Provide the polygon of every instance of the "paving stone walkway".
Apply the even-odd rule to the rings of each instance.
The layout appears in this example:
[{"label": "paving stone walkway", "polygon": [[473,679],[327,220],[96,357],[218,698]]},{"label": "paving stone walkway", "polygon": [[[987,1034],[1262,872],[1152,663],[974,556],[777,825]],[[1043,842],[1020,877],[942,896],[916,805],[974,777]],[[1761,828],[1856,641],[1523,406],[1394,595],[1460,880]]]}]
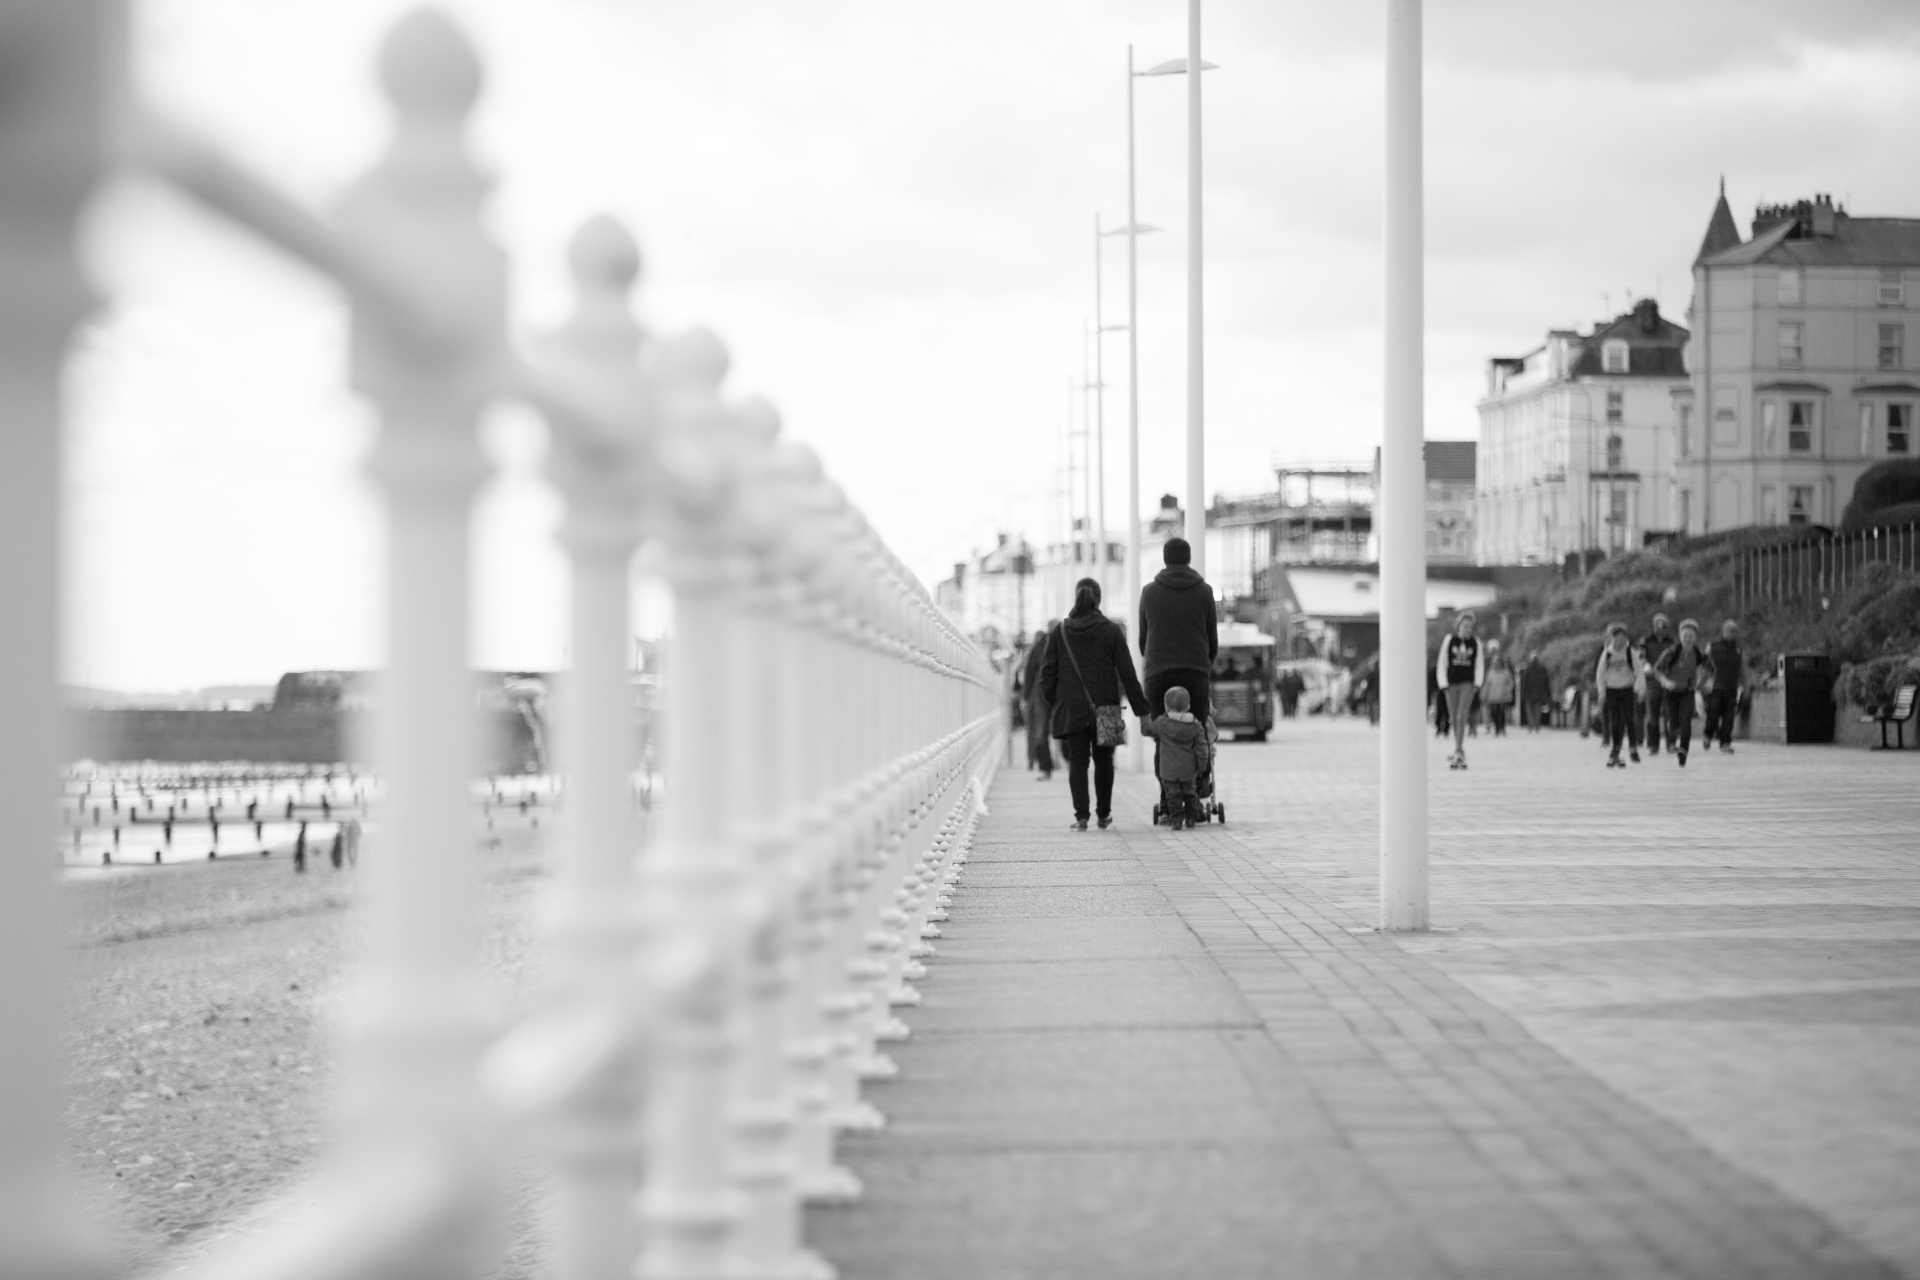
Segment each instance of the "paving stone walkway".
[{"label": "paving stone walkway", "polygon": [[809,1234],[849,1280],[1105,1277],[1920,1277],[1920,757],[1743,743],[1739,753],[1605,771],[1598,747],[1567,732],[1473,741],[1466,774],[1430,757],[1434,932],[1406,937],[1375,934],[1377,732],[1358,722],[1287,722],[1268,744],[1224,747],[1220,784],[1229,824],[1176,834],[1146,824],[1152,783],[1122,774],[1112,832],[1069,833],[1064,781],[1003,772],[899,1062],[901,1077],[870,1088],[890,1128],[842,1144],[867,1193],[856,1206],[814,1211]]}]

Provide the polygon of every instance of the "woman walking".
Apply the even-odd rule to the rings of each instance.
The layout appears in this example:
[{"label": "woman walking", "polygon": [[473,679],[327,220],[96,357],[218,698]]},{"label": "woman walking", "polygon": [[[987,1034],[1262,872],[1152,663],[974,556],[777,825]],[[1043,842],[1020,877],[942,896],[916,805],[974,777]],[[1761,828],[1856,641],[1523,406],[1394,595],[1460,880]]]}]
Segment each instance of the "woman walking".
[{"label": "woman walking", "polygon": [[1485,658],[1480,641],[1474,636],[1475,616],[1471,610],[1460,613],[1457,621],[1455,634],[1442,641],[1435,664],[1435,680],[1441,694],[1440,709],[1446,713],[1451,725],[1455,749],[1449,760],[1450,769],[1466,769],[1464,743],[1473,701],[1485,676]]},{"label": "woman walking", "polygon": [[1488,712],[1493,736],[1505,736],[1508,716],[1517,692],[1518,680],[1511,663],[1504,655],[1499,640],[1490,640],[1487,646],[1486,672],[1482,690],[1482,700]]},{"label": "woman walking", "polygon": [[[1115,732],[1123,696],[1137,717],[1145,717],[1149,710],[1124,633],[1100,611],[1101,589],[1095,579],[1083,578],[1076,585],[1075,603],[1066,620],[1049,632],[1040,671],[1039,689],[1052,709],[1051,730],[1067,760],[1074,813],[1073,830],[1086,831],[1089,817],[1095,816],[1101,829],[1110,827],[1114,751],[1125,731]],[[1088,766],[1093,768],[1093,797],[1089,805]]]}]

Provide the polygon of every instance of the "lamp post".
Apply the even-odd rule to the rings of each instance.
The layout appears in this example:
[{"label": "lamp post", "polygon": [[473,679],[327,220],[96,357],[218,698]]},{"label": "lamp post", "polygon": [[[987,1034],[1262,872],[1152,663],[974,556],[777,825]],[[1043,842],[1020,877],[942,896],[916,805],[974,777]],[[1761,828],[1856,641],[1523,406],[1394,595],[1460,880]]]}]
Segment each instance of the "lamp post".
[{"label": "lamp post", "polygon": [[[1193,552],[1193,567],[1204,576],[1205,568],[1203,276],[1201,84],[1196,74],[1188,82],[1188,192],[1189,214],[1188,259],[1187,406],[1187,490],[1186,535]],[[1218,68],[1200,58],[1200,0],[1188,0],[1188,58],[1163,62],[1138,75],[1151,76],[1186,74],[1191,66],[1203,72]]]},{"label": "lamp post", "polygon": [[[1137,237],[1157,232],[1160,228],[1136,222],[1135,211],[1131,46],[1128,51],[1128,219],[1127,226],[1100,231],[1096,216],[1096,307],[1101,295],[1101,264],[1098,239],[1125,235],[1128,252],[1128,318],[1125,324],[1100,327],[1100,332],[1125,331],[1128,335],[1128,440],[1127,537],[1124,573],[1124,610],[1120,616],[1127,621],[1129,642],[1133,645],[1137,664],[1145,658],[1138,645],[1139,627],[1135,614],[1142,587],[1142,552],[1140,528],[1137,302]],[[1144,747],[1138,734],[1129,739],[1128,767],[1133,773],[1144,770]],[[1101,522],[1103,546],[1108,533],[1103,510]]]}]

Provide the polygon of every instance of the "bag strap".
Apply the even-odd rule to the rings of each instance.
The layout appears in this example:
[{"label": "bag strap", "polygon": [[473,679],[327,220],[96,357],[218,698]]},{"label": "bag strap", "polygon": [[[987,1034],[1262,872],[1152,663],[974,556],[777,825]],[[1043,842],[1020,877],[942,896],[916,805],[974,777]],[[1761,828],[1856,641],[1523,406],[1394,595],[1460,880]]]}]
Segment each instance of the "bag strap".
[{"label": "bag strap", "polygon": [[1091,697],[1090,691],[1084,680],[1084,676],[1070,643],[1064,632],[1064,622],[1056,626],[1056,631],[1060,638],[1061,644],[1074,668],[1077,679],[1082,687],[1083,695],[1091,707],[1095,706]]}]

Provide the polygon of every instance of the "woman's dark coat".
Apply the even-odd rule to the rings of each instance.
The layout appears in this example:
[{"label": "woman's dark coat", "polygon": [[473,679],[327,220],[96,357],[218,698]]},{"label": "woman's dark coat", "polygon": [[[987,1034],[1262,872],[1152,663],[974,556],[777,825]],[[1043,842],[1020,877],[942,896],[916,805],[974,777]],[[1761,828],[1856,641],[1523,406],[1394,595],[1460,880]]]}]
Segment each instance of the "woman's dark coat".
[{"label": "woman's dark coat", "polygon": [[[1096,705],[1120,705],[1123,695],[1138,717],[1149,711],[1123,631],[1096,609],[1065,619],[1049,636],[1040,671],[1040,691],[1052,707],[1051,733],[1056,739],[1094,729]],[[1063,645],[1071,645],[1071,660],[1063,650]]]}]

